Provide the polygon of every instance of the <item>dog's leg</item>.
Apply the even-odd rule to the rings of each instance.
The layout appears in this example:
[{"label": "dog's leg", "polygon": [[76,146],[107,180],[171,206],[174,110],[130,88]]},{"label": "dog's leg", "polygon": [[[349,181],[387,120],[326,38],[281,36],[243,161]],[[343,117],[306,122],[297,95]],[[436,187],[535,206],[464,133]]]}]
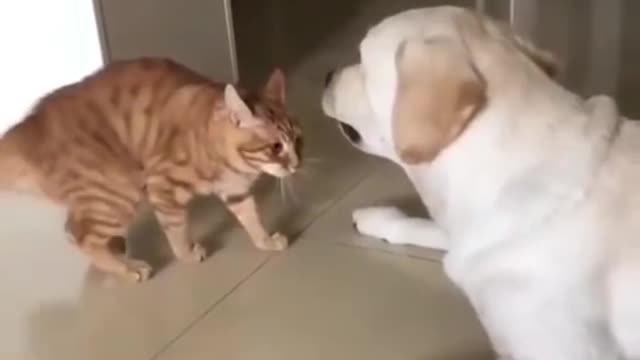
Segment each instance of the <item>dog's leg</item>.
[{"label": "dog's leg", "polygon": [[614,336],[628,359],[640,359],[640,304],[638,300],[640,293],[638,289],[638,285],[640,281],[640,265],[638,264],[637,257],[631,257],[617,266],[610,276],[609,285],[609,314],[612,331]]},{"label": "dog's leg", "polygon": [[399,209],[393,207],[371,207],[354,210],[353,214],[353,221],[356,228],[359,232],[365,235],[382,239],[394,244],[412,245],[441,250],[447,250],[448,245],[446,234],[433,222],[426,219],[405,216]]},{"label": "dog's leg", "polygon": [[[575,300],[576,289],[569,288],[562,284],[564,288],[556,287],[552,280],[540,281],[536,278],[518,275],[517,270],[474,283],[465,283],[465,291],[475,310],[491,342],[494,351],[499,355],[498,359],[557,360],[622,360],[610,338],[602,328],[594,325],[583,317],[583,299]],[[478,275],[483,276],[482,266],[476,273],[467,275],[470,277]],[[577,294],[587,294],[579,289]]]}]

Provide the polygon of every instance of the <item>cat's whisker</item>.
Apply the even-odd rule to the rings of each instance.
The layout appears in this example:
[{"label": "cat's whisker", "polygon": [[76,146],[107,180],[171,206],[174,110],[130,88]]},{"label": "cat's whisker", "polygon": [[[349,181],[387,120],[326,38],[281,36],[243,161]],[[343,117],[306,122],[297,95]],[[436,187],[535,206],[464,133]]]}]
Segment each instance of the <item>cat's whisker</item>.
[{"label": "cat's whisker", "polygon": [[299,205],[300,203],[300,199],[295,190],[295,188],[293,182],[285,180],[284,183],[287,191],[290,197],[294,204],[295,205]]},{"label": "cat's whisker", "polygon": [[299,171],[301,172],[297,172],[295,177],[292,177],[292,180],[301,180],[303,181],[308,179],[313,176],[307,171]]},{"label": "cat's whisker", "polygon": [[318,175],[319,171],[317,168],[307,168],[302,174],[303,177],[307,179],[315,177]]},{"label": "cat's whisker", "polygon": [[286,204],[286,194],[285,187],[283,179],[279,178],[278,180],[280,193],[280,196],[283,203]]},{"label": "cat's whisker", "polygon": [[304,159],[304,163],[305,162],[313,164],[320,164],[328,162],[326,160],[326,159],[319,158],[315,157],[311,157],[311,158],[308,157]]},{"label": "cat's whisker", "polygon": [[305,165],[307,166],[302,167],[297,170],[296,171],[295,175],[298,175],[304,177],[309,177],[317,174],[318,170],[318,168],[310,165]]}]

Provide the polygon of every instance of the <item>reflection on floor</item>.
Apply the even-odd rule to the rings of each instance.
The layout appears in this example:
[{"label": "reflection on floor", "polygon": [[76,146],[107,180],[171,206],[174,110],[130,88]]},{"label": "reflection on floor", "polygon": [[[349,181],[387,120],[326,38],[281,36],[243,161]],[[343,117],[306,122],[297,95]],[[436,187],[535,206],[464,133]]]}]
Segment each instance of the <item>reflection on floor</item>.
[{"label": "reflection on floor", "polygon": [[[321,115],[318,103],[322,76],[328,68],[347,61],[360,35],[372,18],[385,14],[373,6],[337,29],[287,64],[291,105],[303,122],[309,145],[309,158],[304,173],[292,180],[292,189],[282,195],[273,181],[267,180],[257,188],[267,225],[295,237],[295,244],[283,254],[268,254],[254,249],[242,231],[216,201],[203,200],[194,206],[194,235],[209,246],[213,255],[201,265],[191,266],[172,262],[155,221],[144,215],[132,231],[133,253],[163,268],[148,282],[137,286],[112,282],[88,268],[85,259],[72,249],[64,237],[61,212],[28,198],[6,195],[1,199],[0,284],[0,358],[17,360],[184,359],[368,359],[491,359],[487,341],[466,301],[444,276],[437,255],[427,250],[391,246],[355,235],[349,220],[352,208],[376,203],[399,203],[416,208],[413,193],[402,173],[392,165],[354,151],[341,138],[333,123]],[[265,74],[257,69],[256,78]]]}]

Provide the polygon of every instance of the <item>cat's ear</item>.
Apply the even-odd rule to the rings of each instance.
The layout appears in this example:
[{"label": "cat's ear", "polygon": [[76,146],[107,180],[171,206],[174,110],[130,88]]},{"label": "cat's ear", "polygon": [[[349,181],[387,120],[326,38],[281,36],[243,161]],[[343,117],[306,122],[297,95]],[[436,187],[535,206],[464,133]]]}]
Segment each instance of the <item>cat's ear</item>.
[{"label": "cat's ear", "polygon": [[282,70],[276,67],[272,72],[264,88],[263,92],[266,97],[277,101],[285,104],[286,98],[286,79],[284,74]]},{"label": "cat's ear", "polygon": [[254,126],[256,121],[250,109],[238,93],[235,87],[231,84],[227,84],[224,91],[224,99],[225,105],[229,112],[230,119],[235,126],[243,128]]}]

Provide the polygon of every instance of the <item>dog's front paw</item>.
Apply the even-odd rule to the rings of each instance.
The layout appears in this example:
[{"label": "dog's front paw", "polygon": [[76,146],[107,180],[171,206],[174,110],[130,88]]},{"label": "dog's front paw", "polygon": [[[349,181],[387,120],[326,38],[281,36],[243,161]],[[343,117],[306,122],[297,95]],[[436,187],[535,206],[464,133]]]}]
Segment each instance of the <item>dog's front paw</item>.
[{"label": "dog's front paw", "polygon": [[381,239],[391,242],[395,239],[394,233],[398,220],[405,218],[407,216],[398,209],[394,207],[369,207],[355,210],[352,215],[353,224],[358,232],[364,235]]}]

